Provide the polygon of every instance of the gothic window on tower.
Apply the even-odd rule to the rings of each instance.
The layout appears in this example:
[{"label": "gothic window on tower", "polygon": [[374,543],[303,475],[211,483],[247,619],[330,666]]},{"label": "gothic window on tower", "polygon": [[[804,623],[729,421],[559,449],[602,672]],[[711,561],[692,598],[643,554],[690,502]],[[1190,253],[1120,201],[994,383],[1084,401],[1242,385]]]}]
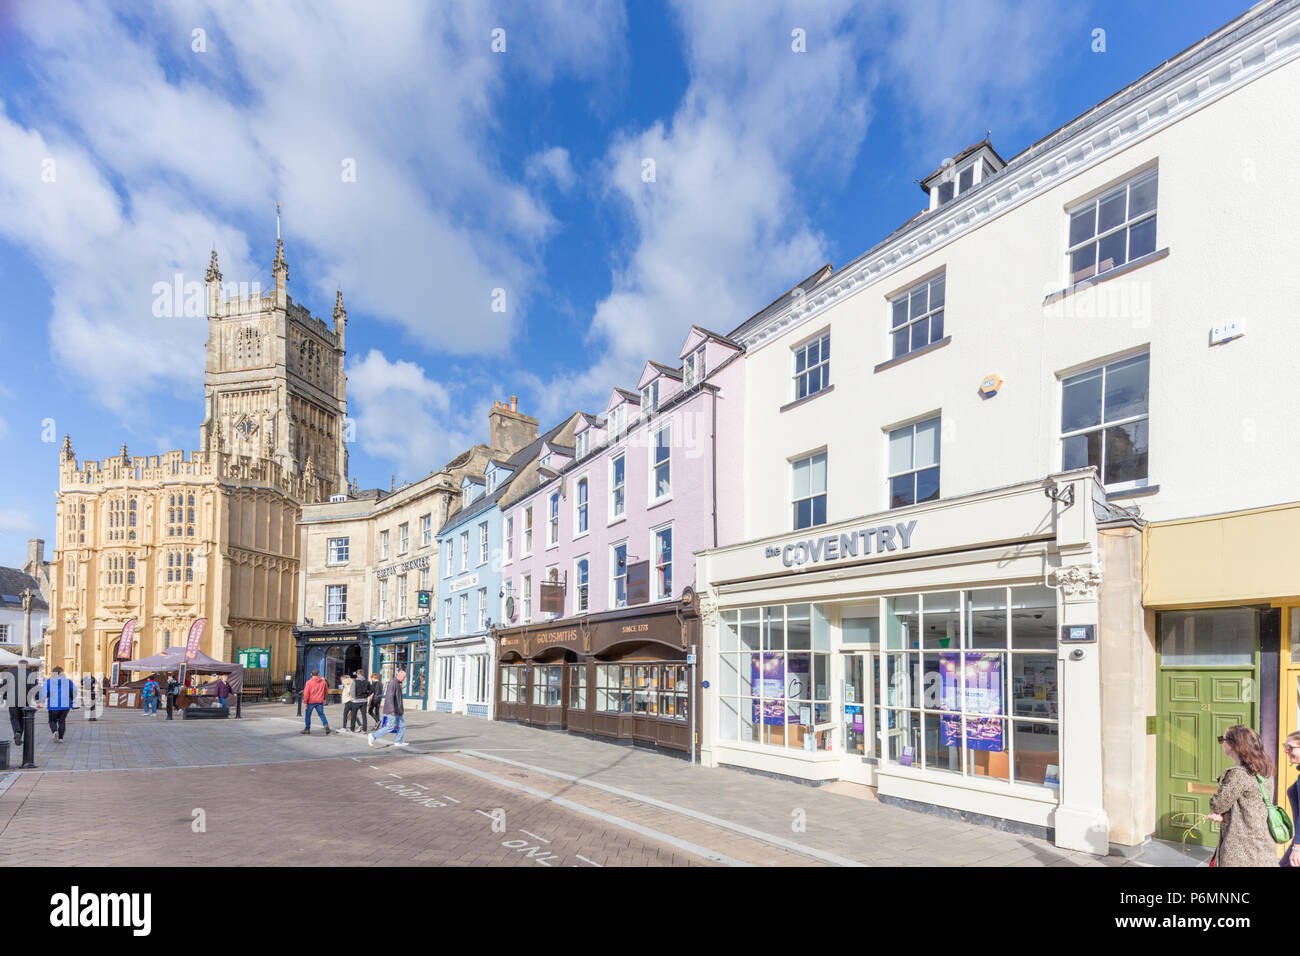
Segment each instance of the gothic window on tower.
[{"label": "gothic window on tower", "polygon": [[193,580],[194,555],[192,550],[186,554],[186,582],[192,582]]}]

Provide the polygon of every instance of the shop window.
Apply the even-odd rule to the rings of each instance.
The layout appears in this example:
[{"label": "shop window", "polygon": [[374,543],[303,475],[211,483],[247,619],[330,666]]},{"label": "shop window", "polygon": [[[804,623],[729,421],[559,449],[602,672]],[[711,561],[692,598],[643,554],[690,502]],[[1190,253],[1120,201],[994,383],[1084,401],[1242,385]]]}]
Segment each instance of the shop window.
[{"label": "shop window", "polygon": [[889,433],[889,508],[897,508],[937,499],[940,495],[940,418],[935,418],[902,427]]},{"label": "shop window", "polygon": [[521,665],[503,665],[500,670],[500,699],[502,703],[516,704],[522,701],[523,674]]},{"label": "shop window", "polygon": [[721,616],[719,687],[720,738],[805,750],[830,750],[833,743],[832,707],[830,681],[830,627],[823,605],[798,604],[726,611]]},{"label": "shop window", "polygon": [[689,669],[685,664],[659,662],[624,664],[598,664],[596,678],[596,710],[604,713],[625,714],[681,721],[689,720]]},{"label": "shop window", "polygon": [[1123,489],[1146,486],[1148,478],[1149,419],[1149,354],[1144,354],[1115,362],[1063,379],[1061,437],[1063,471],[1094,466],[1108,490]]},{"label": "shop window", "polygon": [[442,701],[452,701],[453,677],[455,658],[446,656],[437,657],[437,677],[438,685],[437,700]]},{"label": "shop window", "polygon": [[1165,666],[1211,667],[1216,666],[1253,667],[1259,616],[1253,609],[1231,608],[1180,612],[1166,612],[1159,615],[1158,629],[1161,635],[1161,663]]},{"label": "shop window", "polygon": [[896,596],[885,600],[885,655],[879,722],[886,739],[885,755],[887,762],[965,775],[1052,786],[1059,785],[1059,699],[1056,648],[1057,620],[1055,591],[1042,585]]},{"label": "shop window", "polygon": [[581,711],[586,711],[586,686],[587,664],[578,664],[570,665],[569,704],[570,709]]},{"label": "shop window", "polygon": [[534,705],[552,707],[559,707],[562,703],[563,677],[564,665],[558,664],[534,665],[532,669]]}]

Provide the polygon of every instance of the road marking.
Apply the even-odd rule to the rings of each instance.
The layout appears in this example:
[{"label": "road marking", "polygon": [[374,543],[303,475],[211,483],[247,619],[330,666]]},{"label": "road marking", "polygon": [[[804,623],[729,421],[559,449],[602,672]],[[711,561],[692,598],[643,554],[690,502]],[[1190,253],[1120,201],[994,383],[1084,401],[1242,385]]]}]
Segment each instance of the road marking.
[{"label": "road marking", "polygon": [[479,814],[489,818],[489,819],[493,819],[493,815],[487,812],[480,810],[476,809],[475,812]]},{"label": "road marking", "polygon": [[394,773],[389,772],[387,775],[398,779],[402,779],[402,777],[401,776]]},{"label": "road marking", "polygon": [[381,768],[374,765],[368,765],[371,769],[380,770]]},{"label": "road marking", "polygon": [[460,803],[461,801],[455,799],[448,796],[444,794],[443,797],[453,802],[454,803]]},{"label": "road marking", "polygon": [[[693,855],[728,866],[747,867],[752,865],[719,852],[690,842],[620,817],[600,811],[564,797],[556,795],[452,761],[421,753],[420,759],[478,777],[502,787],[522,792],[581,814],[631,831],[656,842],[673,846]],[[491,816],[483,811],[475,811],[485,816]]]},{"label": "road marking", "polygon": [[600,790],[607,793],[650,805],[764,842],[804,856],[809,856],[836,866],[860,867],[866,864],[846,858],[698,811],[641,794],[571,775],[474,750],[463,750],[464,754],[523,769],[568,782]]},{"label": "road marking", "polygon": [[0,778],[0,797],[18,780],[20,776],[18,772],[10,772]]},{"label": "road marking", "polygon": [[576,858],[585,862],[595,867],[601,868],[603,866],[579,854],[575,854]]},{"label": "road marking", "polygon": [[428,791],[430,788],[424,785],[417,783],[412,783],[411,785],[418,788]]},{"label": "road marking", "polygon": [[544,838],[543,838],[536,834],[530,832],[521,828],[519,832],[521,832],[542,842],[548,844],[553,842]]}]

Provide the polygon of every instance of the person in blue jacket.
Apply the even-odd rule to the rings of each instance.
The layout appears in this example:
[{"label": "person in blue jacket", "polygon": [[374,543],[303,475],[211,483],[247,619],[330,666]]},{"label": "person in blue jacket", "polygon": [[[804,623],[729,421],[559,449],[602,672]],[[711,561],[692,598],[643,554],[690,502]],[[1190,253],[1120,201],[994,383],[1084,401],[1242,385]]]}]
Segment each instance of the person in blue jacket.
[{"label": "person in blue jacket", "polygon": [[56,742],[62,742],[66,733],[66,723],[68,712],[72,707],[76,697],[76,685],[72,680],[65,676],[62,667],[56,665],[51,672],[51,676],[44,681],[42,687],[41,702],[47,708],[49,715],[49,726]]}]

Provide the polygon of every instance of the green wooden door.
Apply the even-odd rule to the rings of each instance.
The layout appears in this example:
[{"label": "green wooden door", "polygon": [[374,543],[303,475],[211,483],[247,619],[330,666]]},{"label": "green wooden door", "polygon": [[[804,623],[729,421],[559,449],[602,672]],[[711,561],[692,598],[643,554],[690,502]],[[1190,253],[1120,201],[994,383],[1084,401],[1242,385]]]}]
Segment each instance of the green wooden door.
[{"label": "green wooden door", "polygon": [[1160,838],[1189,844],[1214,846],[1218,839],[1218,825],[1202,818],[1209,810],[1209,800],[1217,788],[1217,779],[1229,763],[1216,739],[1235,723],[1256,727],[1255,668],[1162,668],[1159,674],[1158,789],[1157,834]]}]

